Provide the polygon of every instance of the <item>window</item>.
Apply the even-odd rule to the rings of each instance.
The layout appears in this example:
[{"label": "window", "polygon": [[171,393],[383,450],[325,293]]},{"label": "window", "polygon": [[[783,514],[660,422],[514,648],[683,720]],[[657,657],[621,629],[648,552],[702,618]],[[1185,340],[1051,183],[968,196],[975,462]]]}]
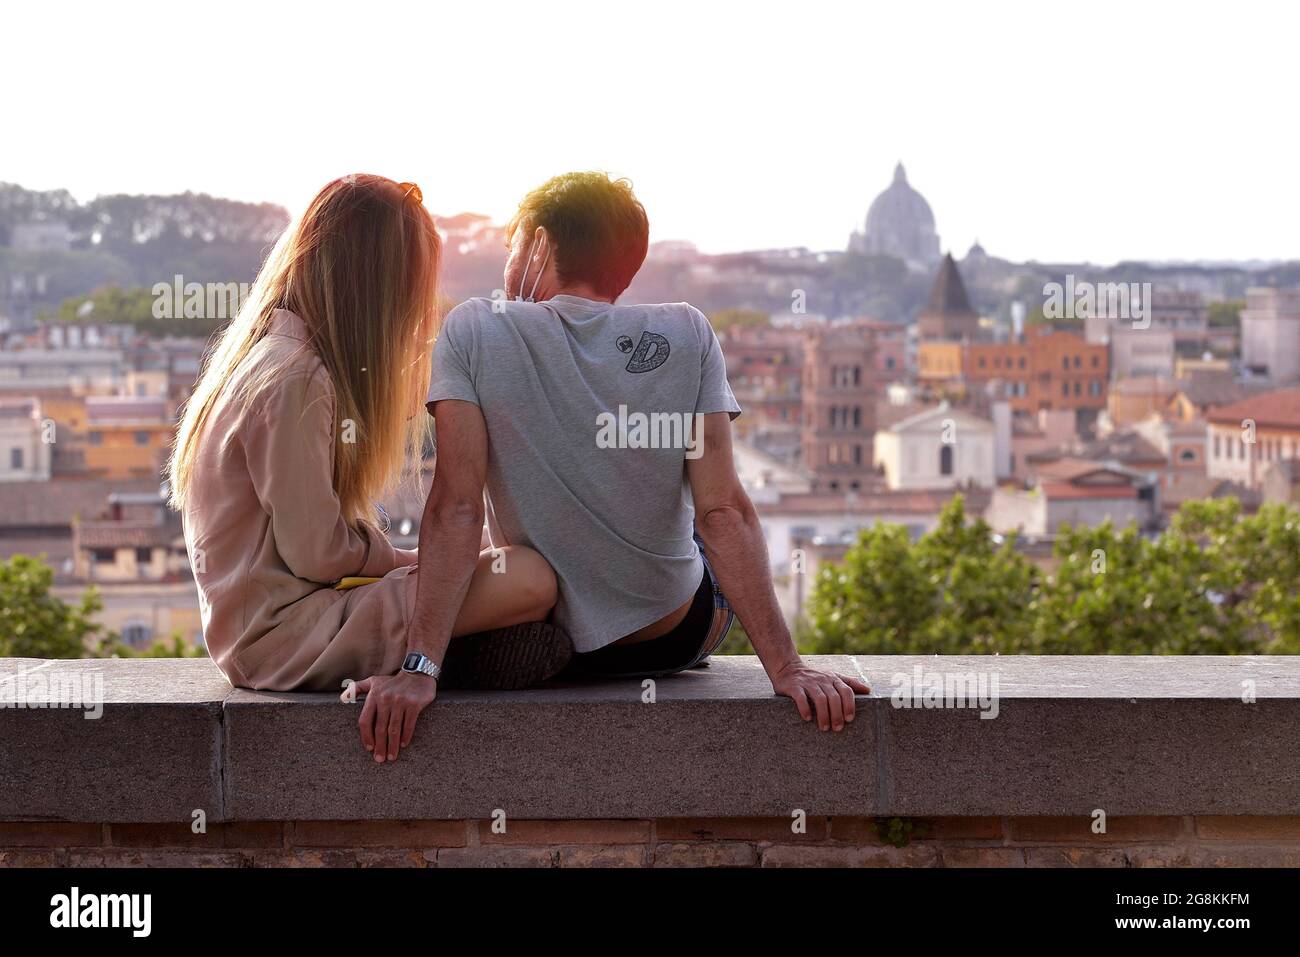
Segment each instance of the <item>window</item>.
[{"label": "window", "polygon": [[[860,466],[862,463],[862,445],[855,445],[853,448],[853,455],[854,465]],[[857,487],[857,483],[854,483],[854,487]]]},{"label": "window", "polygon": [[88,440],[91,445],[101,445],[103,437],[101,432],[95,431],[91,431],[88,435]]},{"label": "window", "polygon": [[1062,356],[1062,366],[1063,370],[1068,371],[1069,369],[1069,356]]},{"label": "window", "polygon": [[1023,370],[1026,366],[1026,361],[1023,356],[1018,359],[1018,368]]},{"label": "window", "polygon": [[855,406],[852,411],[852,422],[855,429],[859,428],[861,425],[861,407]]},{"label": "window", "polygon": [[152,550],[149,548],[141,548],[139,547],[135,549],[135,557],[137,563],[146,565],[150,563],[152,559]]},{"label": "window", "polygon": [[1069,392],[1069,383],[1064,381],[1061,383],[1062,389],[1061,389],[1063,397],[1068,397],[1070,393]]},{"label": "window", "polygon": [[150,435],[147,431],[136,431],[134,434],[134,441],[137,446],[145,446],[149,445]]},{"label": "window", "polygon": [[1091,356],[1091,364],[1092,368],[1099,368],[1099,356],[1095,354]]},{"label": "window", "polygon": [[15,447],[10,449],[10,468],[14,470],[22,470],[24,467],[24,449]]},{"label": "window", "polygon": [[1081,367],[1081,357],[1077,355],[1073,357],[1073,365],[1076,369]]},{"label": "window", "polygon": [[815,537],[817,533],[816,527],[811,525],[799,525],[791,528],[789,534],[792,542],[805,542],[809,541]]},{"label": "window", "polygon": [[939,465],[940,475],[949,476],[953,474],[953,447],[947,444],[942,444],[940,450]]},{"label": "window", "polygon": [[1096,380],[1092,380],[1089,384],[1089,394],[1093,396],[1100,396],[1102,391],[1102,385],[1100,381]]},{"label": "window", "polygon": [[1196,454],[1194,449],[1183,449],[1179,454],[1179,460],[1183,462],[1194,462],[1196,458]]},{"label": "window", "polygon": [[94,562],[102,564],[111,564],[115,561],[116,555],[115,550],[111,548],[101,548],[92,550],[92,555]]},{"label": "window", "polygon": [[126,624],[122,630],[122,638],[125,643],[133,647],[140,648],[148,643],[152,635],[152,629],[146,622],[134,621]]},{"label": "window", "polygon": [[1217,459],[1221,458],[1221,437],[1219,434],[1215,434],[1213,440],[1213,457]]}]

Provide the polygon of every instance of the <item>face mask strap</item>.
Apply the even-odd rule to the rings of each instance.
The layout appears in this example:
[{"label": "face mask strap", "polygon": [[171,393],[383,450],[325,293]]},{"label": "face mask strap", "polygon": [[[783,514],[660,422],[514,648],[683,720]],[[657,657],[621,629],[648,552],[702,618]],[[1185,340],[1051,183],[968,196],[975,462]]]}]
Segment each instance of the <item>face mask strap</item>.
[{"label": "face mask strap", "polygon": [[533,252],[536,242],[535,237],[530,243],[529,249],[526,258],[524,271],[520,278],[518,292],[515,302],[533,302],[537,288],[540,283],[545,266],[549,259],[549,244],[547,245],[546,254],[536,276],[532,287],[526,299],[524,295],[524,286],[526,282],[530,264],[533,258]]},{"label": "face mask strap", "polygon": [[[548,242],[545,255],[539,269],[532,288],[530,291],[527,301],[531,302],[535,301],[535,295],[546,265],[549,260],[549,244]],[[522,290],[522,281],[521,283],[521,292]]]}]

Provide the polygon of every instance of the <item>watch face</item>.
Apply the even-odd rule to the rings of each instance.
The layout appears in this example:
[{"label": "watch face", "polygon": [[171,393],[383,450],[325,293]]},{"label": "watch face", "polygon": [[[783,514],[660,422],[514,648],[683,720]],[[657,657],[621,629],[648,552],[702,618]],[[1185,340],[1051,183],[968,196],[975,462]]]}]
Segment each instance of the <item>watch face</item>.
[{"label": "watch face", "polygon": [[418,653],[411,652],[407,655],[402,666],[404,670],[417,670],[421,664],[423,656]]}]

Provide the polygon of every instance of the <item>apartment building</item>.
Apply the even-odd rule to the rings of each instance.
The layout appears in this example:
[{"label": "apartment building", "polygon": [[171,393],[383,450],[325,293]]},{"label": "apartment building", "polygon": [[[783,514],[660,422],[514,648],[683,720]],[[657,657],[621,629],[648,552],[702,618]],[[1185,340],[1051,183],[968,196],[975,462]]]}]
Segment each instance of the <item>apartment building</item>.
[{"label": "apartment building", "polygon": [[1267,470],[1273,463],[1300,458],[1300,388],[1286,388],[1263,393],[1210,411],[1207,415],[1207,475],[1212,478],[1228,480],[1256,490],[1260,488]]},{"label": "apartment building", "polygon": [[1058,409],[1099,411],[1106,406],[1110,370],[1107,347],[1089,342],[1074,332],[1047,325],[1034,326],[1021,338],[1001,343],[922,342],[919,349],[918,376],[923,382],[978,391],[995,399],[1006,399],[1014,413],[1034,413],[1046,409]]}]

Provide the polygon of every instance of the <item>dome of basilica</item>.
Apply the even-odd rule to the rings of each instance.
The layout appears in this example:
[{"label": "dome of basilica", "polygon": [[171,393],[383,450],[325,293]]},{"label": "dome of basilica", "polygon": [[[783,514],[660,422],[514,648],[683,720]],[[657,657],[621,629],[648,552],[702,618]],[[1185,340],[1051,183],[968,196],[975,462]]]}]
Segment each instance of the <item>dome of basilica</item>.
[{"label": "dome of basilica", "polygon": [[902,259],[910,265],[921,267],[932,265],[938,261],[940,249],[933,212],[925,198],[908,183],[903,165],[899,163],[895,170],[893,181],[872,203],[867,214],[865,233],[854,235],[850,248],[863,253],[890,255]]}]

